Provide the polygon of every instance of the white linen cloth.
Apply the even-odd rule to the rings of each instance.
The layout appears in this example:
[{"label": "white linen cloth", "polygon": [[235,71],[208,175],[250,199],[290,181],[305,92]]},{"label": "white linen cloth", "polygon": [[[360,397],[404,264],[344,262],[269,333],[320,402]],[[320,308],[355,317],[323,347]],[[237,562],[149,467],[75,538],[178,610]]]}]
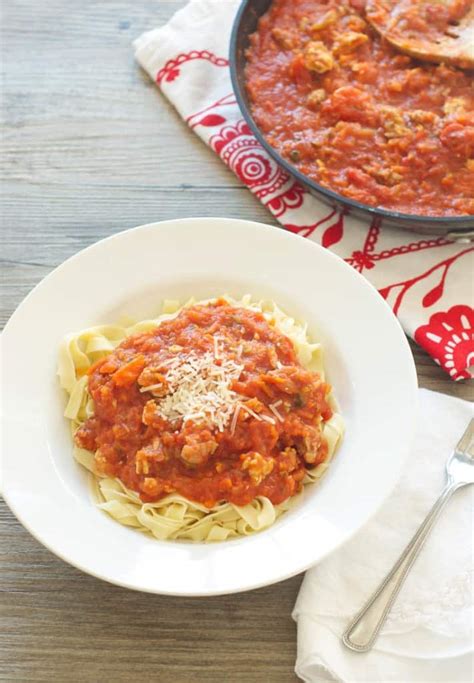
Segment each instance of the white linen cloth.
[{"label": "white linen cloth", "polygon": [[[445,463],[474,413],[472,403],[421,389],[417,436],[403,476],[391,496],[373,518],[351,541],[306,573],[293,613],[298,629],[298,651],[295,671],[304,682],[343,681],[347,683],[468,683],[472,681],[473,619],[472,603],[473,519],[473,486],[465,487],[456,492],[439,519],[407,578],[376,643],[370,653],[354,653],[342,644],[341,637],[351,619],[362,607],[394,563],[434,503],[445,484]],[[379,455],[383,458],[383,442]]]},{"label": "white linen cloth", "polygon": [[232,89],[229,67],[229,42],[232,23],[241,0],[192,0],[165,25],[145,33],[135,41],[136,58],[193,131],[214,151],[285,228],[331,249],[371,281],[391,306],[407,333],[419,344],[456,380],[469,378],[474,360],[474,319],[472,281],[474,249],[472,245],[449,242],[442,237],[415,234],[404,230],[382,227],[375,221],[370,224],[352,217],[340,215],[318,200],[280,168],[256,140],[243,118]]}]

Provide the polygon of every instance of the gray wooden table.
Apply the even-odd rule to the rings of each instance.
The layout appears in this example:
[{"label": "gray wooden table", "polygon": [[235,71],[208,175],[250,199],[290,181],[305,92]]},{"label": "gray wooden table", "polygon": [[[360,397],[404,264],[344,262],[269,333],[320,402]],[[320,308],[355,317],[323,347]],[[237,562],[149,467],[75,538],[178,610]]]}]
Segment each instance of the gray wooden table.
[{"label": "gray wooden table", "polygon": [[[270,215],[203,144],[189,131],[134,62],[131,41],[143,31],[165,22],[184,1],[180,0],[47,0],[10,0],[2,5],[2,45],[4,142],[3,185],[1,196],[2,255],[1,316],[2,325],[31,288],[67,257],[99,239],[126,228],[158,220],[195,215],[222,215],[272,222]],[[250,593],[209,599],[177,599],[136,593],[103,583],[72,568],[44,549],[22,528],[4,504],[0,502],[0,681],[128,681],[135,675],[139,680],[166,683],[288,683],[294,680],[296,633],[290,614],[302,577]],[[413,347],[421,385],[465,398],[473,393],[466,384],[454,384],[423,352]]]}]

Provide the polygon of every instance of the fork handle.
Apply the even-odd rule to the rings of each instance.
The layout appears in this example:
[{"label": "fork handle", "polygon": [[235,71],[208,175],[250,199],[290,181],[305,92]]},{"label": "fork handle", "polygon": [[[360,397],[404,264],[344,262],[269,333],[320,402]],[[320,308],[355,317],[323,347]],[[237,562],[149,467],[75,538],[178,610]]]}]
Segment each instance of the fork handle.
[{"label": "fork handle", "polygon": [[371,649],[408,573],[423,545],[429,533],[442,510],[459,486],[450,480],[445,488],[421,525],[401,555],[392,569],[377,588],[364,607],[355,617],[349,625],[342,637],[343,643],[352,650],[359,652],[365,652]]}]

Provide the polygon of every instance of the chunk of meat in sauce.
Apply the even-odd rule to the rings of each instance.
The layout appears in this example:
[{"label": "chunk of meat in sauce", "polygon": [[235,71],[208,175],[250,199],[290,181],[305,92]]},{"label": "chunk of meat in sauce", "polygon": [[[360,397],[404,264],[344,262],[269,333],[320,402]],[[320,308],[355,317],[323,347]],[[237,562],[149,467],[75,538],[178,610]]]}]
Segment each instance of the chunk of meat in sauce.
[{"label": "chunk of meat in sauce", "polygon": [[186,436],[186,442],[181,451],[181,458],[187,465],[201,465],[207,461],[217,448],[218,444],[214,439],[210,438],[210,433],[205,433],[203,441],[203,434],[202,432],[197,435],[192,435]]},{"label": "chunk of meat in sauce", "polygon": [[334,66],[334,58],[330,50],[327,49],[323,42],[319,41],[313,41],[308,43],[304,52],[304,64],[307,69],[321,74],[331,70]]}]

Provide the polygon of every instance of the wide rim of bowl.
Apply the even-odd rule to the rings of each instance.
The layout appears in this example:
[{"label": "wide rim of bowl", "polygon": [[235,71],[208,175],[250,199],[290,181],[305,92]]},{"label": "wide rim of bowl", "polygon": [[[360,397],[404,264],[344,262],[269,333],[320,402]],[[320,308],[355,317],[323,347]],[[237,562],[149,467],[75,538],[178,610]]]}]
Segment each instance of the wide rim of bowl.
[{"label": "wide rim of bowl", "polygon": [[[21,315],[21,310],[39,294],[43,288],[49,286],[63,274],[72,264],[76,264],[96,249],[103,249],[114,243],[127,240],[146,231],[169,227],[177,229],[179,225],[196,224],[204,221],[222,228],[222,223],[229,223],[252,232],[257,236],[261,231],[270,232],[276,240],[304,243],[306,248],[317,252],[320,257],[329,259],[337,268],[341,268],[357,282],[357,286],[365,289],[377,304],[386,317],[386,321],[391,320],[394,335],[398,334],[400,349],[405,358],[405,376],[407,400],[410,406],[409,414],[410,418],[407,428],[408,438],[398,465],[397,474],[385,488],[377,503],[355,528],[345,532],[335,544],[312,560],[297,563],[288,571],[274,574],[270,578],[246,583],[240,586],[222,589],[184,590],[167,590],[166,588],[144,587],[130,580],[124,581],[103,572],[94,571],[88,564],[87,559],[80,561],[74,560],[55,543],[50,541],[44,529],[39,530],[24,518],[24,514],[9,494],[8,487],[4,485],[0,493],[16,517],[35,539],[61,559],[82,571],[97,578],[122,587],[147,593],[187,597],[215,596],[253,590],[288,579],[306,570],[348,541],[370,520],[374,517],[397,483],[414,437],[414,429],[418,403],[416,369],[409,345],[401,326],[387,303],[367,280],[336,255],[317,244],[302,237],[270,225],[245,220],[214,217],[195,217],[150,223],[116,233],[89,246],[73,255],[48,274],[23,300],[9,319],[1,336],[2,348],[12,329],[14,334],[15,321]],[[240,543],[243,539],[227,542],[232,545]],[[259,533],[249,538],[258,539]],[[207,548],[218,544],[207,544]]]},{"label": "wide rim of bowl", "polygon": [[[253,0],[243,0],[235,17],[231,33],[229,57],[232,86],[240,109],[245,119],[258,141],[277,163],[300,182],[322,195],[334,204],[342,205],[373,217],[378,217],[393,221],[399,221],[402,228],[402,222],[414,228],[418,227],[422,228],[424,223],[431,223],[435,226],[450,228],[449,233],[458,230],[468,230],[474,228],[474,217],[467,214],[459,216],[435,216],[416,214],[410,214],[372,206],[362,203],[338,193],[319,184],[302,173],[284,158],[266,139],[261,130],[254,120],[247,102],[247,98],[241,86],[239,75],[237,53],[238,41],[240,37],[242,19],[249,5],[252,5]],[[472,221],[471,226],[466,223]]]}]

